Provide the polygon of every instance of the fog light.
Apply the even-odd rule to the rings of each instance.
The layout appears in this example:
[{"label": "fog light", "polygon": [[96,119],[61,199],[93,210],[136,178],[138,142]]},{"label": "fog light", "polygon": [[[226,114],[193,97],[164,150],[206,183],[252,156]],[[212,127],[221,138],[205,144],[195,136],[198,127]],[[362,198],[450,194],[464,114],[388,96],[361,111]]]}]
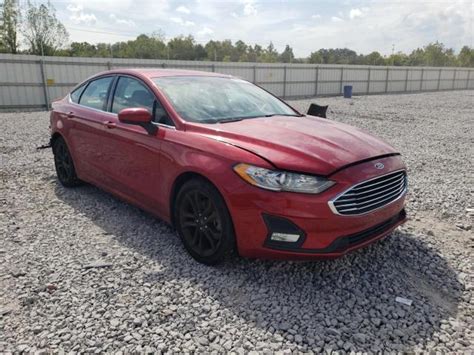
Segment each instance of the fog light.
[{"label": "fog light", "polygon": [[276,232],[271,234],[271,240],[275,241],[288,242],[297,242],[300,236],[298,234],[294,234],[278,233]]},{"label": "fog light", "polygon": [[300,248],[302,244],[304,244],[306,237],[306,233],[293,222],[283,217],[269,215],[267,214],[263,214],[263,218],[265,222],[268,232],[264,244],[265,247],[270,248],[284,250],[294,250]]}]

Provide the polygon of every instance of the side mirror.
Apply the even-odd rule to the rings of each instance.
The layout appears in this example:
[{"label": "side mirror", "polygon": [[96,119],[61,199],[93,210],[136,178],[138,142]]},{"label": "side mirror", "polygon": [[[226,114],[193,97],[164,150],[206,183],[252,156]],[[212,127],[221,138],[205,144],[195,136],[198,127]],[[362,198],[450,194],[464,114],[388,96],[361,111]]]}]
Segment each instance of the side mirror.
[{"label": "side mirror", "polygon": [[147,109],[143,108],[125,108],[118,113],[118,118],[120,122],[128,124],[134,124],[139,125],[143,124],[150,123],[152,118],[151,113]]},{"label": "side mirror", "polygon": [[156,125],[152,124],[152,115],[147,109],[143,108],[125,108],[118,113],[118,118],[120,122],[127,124],[138,125],[142,127],[151,135],[155,134],[159,128]]}]

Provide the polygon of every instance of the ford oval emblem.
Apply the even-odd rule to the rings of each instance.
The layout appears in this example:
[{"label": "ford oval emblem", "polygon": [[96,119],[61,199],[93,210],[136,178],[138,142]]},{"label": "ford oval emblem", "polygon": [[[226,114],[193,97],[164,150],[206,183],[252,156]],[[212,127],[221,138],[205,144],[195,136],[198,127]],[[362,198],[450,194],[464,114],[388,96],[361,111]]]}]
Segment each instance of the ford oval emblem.
[{"label": "ford oval emblem", "polygon": [[375,168],[380,170],[384,168],[384,164],[380,163],[376,163],[374,166]]}]

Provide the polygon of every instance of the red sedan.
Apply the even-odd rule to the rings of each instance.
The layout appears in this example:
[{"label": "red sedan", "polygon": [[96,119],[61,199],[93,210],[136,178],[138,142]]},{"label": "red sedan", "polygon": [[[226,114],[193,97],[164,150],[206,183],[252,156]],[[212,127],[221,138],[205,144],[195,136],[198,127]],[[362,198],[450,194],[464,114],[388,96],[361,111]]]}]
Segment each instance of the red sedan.
[{"label": "red sedan", "polygon": [[172,224],[176,229],[187,251],[200,263],[215,264],[234,251],[246,257],[299,259],[306,258],[333,258],[369,244],[387,235],[406,220],[404,202],[407,185],[406,170],[399,154],[391,146],[359,129],[329,120],[301,114],[289,105],[252,83],[226,75],[203,72],[159,69],[135,69],[103,72],[84,81],[63,99],[54,102],[51,117],[51,142],[58,179],[67,188],[86,182],[93,184],[143,209]]}]

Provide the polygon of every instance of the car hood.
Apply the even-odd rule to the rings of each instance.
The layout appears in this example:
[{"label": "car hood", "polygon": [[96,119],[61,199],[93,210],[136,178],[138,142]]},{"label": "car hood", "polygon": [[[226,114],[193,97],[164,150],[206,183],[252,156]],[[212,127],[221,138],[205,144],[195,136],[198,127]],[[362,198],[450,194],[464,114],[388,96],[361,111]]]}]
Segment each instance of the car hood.
[{"label": "car hood", "polygon": [[210,125],[198,125],[203,128],[202,132],[210,137],[252,152],[271,162],[276,168],[324,175],[328,175],[344,166],[360,161],[391,154],[397,153],[393,147],[379,139],[357,128],[337,122],[312,116],[298,117],[274,116]]}]

